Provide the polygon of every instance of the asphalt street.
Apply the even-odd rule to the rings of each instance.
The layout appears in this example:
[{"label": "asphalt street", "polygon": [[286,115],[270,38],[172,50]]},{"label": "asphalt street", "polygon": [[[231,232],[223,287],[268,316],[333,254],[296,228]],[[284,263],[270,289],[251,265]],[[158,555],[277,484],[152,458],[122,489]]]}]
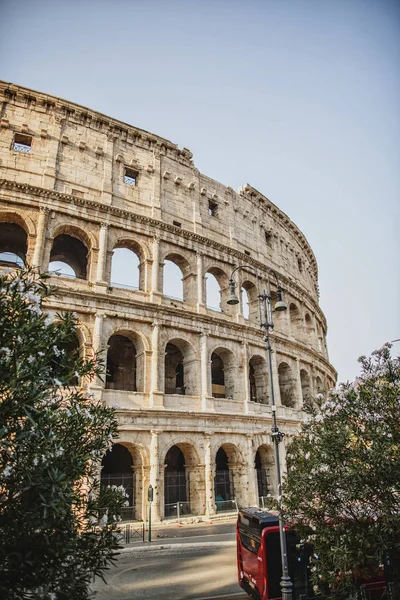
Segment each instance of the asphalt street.
[{"label": "asphalt street", "polygon": [[116,565],[110,568],[106,577],[107,585],[98,579],[91,588],[97,592],[96,596],[97,600],[216,600],[220,598],[226,600],[235,600],[248,599],[247,595],[243,593],[237,583],[236,558],[236,546],[231,534],[218,534],[214,536],[206,536],[207,540],[203,542],[197,537],[189,537],[165,541],[168,549],[156,549],[161,543],[158,539],[152,547],[145,545],[126,548],[119,558]]}]

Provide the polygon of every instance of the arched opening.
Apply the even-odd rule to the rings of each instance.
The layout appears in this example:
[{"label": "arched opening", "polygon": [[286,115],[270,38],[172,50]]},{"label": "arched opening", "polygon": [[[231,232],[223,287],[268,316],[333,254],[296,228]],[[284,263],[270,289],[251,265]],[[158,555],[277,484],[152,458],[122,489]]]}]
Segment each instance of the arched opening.
[{"label": "arched opening", "polygon": [[213,273],[209,272],[205,276],[206,284],[206,305],[209,309],[221,312],[221,289],[218,281],[216,277]]},{"label": "arched opening", "polygon": [[214,485],[215,500],[217,512],[232,508],[231,503],[234,498],[233,476],[230,468],[227,454],[224,449],[225,448],[220,447],[216,455],[216,471]]},{"label": "arched opening", "polygon": [[106,389],[122,390],[129,391],[137,391],[137,366],[136,362],[137,354],[136,347],[132,340],[124,335],[115,334],[109,339],[107,357],[106,384]]},{"label": "arched opening", "polygon": [[314,330],[312,320],[309,314],[307,313],[306,312],[304,321],[305,327],[305,340],[308,344],[313,345],[314,339]]},{"label": "arched opening", "polygon": [[164,497],[165,501],[164,508],[164,517],[176,516],[177,512],[177,503],[181,503],[179,509],[183,509],[183,512],[187,514],[189,511],[185,508],[186,504],[190,502],[188,491],[188,484],[186,476],[185,457],[181,449],[176,444],[168,450],[165,460],[164,481]]},{"label": "arched opening", "polygon": [[137,253],[128,247],[118,247],[113,250],[111,269],[111,275],[110,282],[112,286],[133,289],[140,289],[140,259]]},{"label": "arched opening", "polygon": [[317,394],[324,394],[325,391],[324,388],[322,380],[319,376],[316,376],[315,383],[315,389]]},{"label": "arched opening", "polygon": [[241,290],[242,296],[242,313],[245,318],[253,322],[259,322],[259,306],[258,293],[257,288],[255,284],[249,281],[243,281]]},{"label": "arched opening", "polygon": [[86,245],[78,238],[65,233],[61,233],[54,238],[52,249],[50,255],[49,271],[64,276],[68,276],[81,279],[87,279],[87,266],[88,249]]},{"label": "arched opening", "polygon": [[267,363],[263,357],[259,356],[253,356],[249,362],[249,378],[250,400],[253,402],[257,402],[263,404],[268,404],[268,398],[269,376],[267,367]]},{"label": "arched opening", "polygon": [[177,300],[182,301],[184,300],[184,296],[183,273],[179,265],[171,260],[167,259],[164,264],[163,275],[163,293],[164,295]]},{"label": "arched opening", "polygon": [[26,264],[27,245],[27,233],[21,226],[15,223],[5,222],[0,222],[0,266],[22,267]]},{"label": "arched opening", "polygon": [[294,389],[294,385],[292,371],[290,367],[286,362],[281,362],[278,368],[279,386],[282,405],[290,408],[294,408],[296,403],[295,400]]},{"label": "arched opening", "polygon": [[241,297],[242,305],[242,314],[245,319],[249,319],[250,313],[250,303],[248,294],[245,288],[243,287],[242,286],[241,291],[242,299]]},{"label": "arched opening", "polygon": [[296,338],[297,340],[301,340],[303,337],[302,324],[302,320],[300,312],[297,306],[292,302],[289,307],[291,330],[292,336]]},{"label": "arched opening", "polygon": [[212,396],[215,398],[234,398],[235,381],[233,353],[228,350],[222,348],[218,348],[211,354],[211,370]]},{"label": "arched opening", "polygon": [[182,352],[174,343],[168,343],[166,347],[165,358],[165,394],[178,394],[185,395],[185,386],[184,367],[183,363],[184,359]]},{"label": "arched opening", "polygon": [[271,495],[276,494],[275,485],[274,458],[273,447],[262,445],[257,450],[255,458],[255,465],[257,481],[259,504],[262,508],[266,508],[267,498]]},{"label": "arched opening", "polygon": [[[58,343],[58,350],[64,353],[75,360],[79,358],[80,354],[80,345],[79,340],[75,332],[70,338],[62,343]],[[79,378],[75,374],[76,371],[74,367],[70,372],[66,374],[62,382],[66,386],[79,386]],[[59,363],[61,359],[55,355],[54,361]]]},{"label": "arched opening", "polygon": [[128,449],[121,444],[114,444],[111,449],[107,451],[102,460],[101,479],[101,485],[106,486],[124,486],[128,505],[123,509],[122,516],[123,520],[135,519],[136,515],[135,504],[135,474],[133,468],[134,465],[132,455]]},{"label": "arched opening", "polygon": [[300,375],[302,394],[303,405],[308,405],[311,403],[312,399],[311,386],[311,382],[310,377],[308,373],[305,369],[301,369],[300,371]]}]

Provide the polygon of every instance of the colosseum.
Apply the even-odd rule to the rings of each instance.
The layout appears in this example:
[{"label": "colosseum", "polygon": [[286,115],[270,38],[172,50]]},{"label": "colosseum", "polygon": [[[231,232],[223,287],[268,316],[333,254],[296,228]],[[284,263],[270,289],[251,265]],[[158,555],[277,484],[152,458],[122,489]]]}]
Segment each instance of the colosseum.
[{"label": "colosseum", "polygon": [[[192,152],[165,139],[73,103],[1,81],[0,261],[3,266],[30,264],[50,273],[58,294],[48,303],[48,312],[74,311],[80,320],[76,345],[83,356],[98,351],[107,363],[107,375],[91,384],[92,392],[117,409],[120,436],[102,461],[101,478],[104,483],[122,483],[130,496],[126,519],[146,519],[148,485],[154,488],[153,516],[157,520],[179,516],[207,518],[241,506],[262,504],[267,495],[277,493],[271,432],[272,419],[267,352],[259,321],[256,276],[252,269],[242,268],[235,275],[241,301],[235,307],[227,304],[232,269],[245,264],[255,268],[264,287],[269,268],[279,276],[288,310],[276,313],[271,339],[273,350],[272,370],[279,427],[286,434],[279,453],[284,467],[286,446],[302,421],[302,404],[335,384],[336,372],[329,362],[326,343],[327,323],[319,305],[317,261],[305,237],[284,212],[248,183],[236,191],[200,173],[194,166]],[[276,299],[276,287],[272,281],[271,296]]]}]

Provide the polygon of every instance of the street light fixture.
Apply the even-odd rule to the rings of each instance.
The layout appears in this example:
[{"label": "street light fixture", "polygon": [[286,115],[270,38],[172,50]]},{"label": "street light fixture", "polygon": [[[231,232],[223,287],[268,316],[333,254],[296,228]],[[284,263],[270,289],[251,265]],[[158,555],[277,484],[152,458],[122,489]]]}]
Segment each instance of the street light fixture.
[{"label": "street light fixture", "polygon": [[[260,326],[265,329],[265,339],[268,355],[271,397],[271,407],[273,423],[271,430],[271,436],[273,441],[278,493],[278,498],[282,498],[282,488],[281,471],[279,453],[279,444],[282,440],[285,434],[281,432],[277,424],[273,381],[272,360],[272,351],[269,332],[274,326],[273,313],[287,310],[287,304],[283,301],[282,292],[277,274],[274,270],[269,269],[267,273],[267,289],[260,293],[259,277],[258,272],[255,268],[250,265],[241,265],[232,271],[229,283],[229,296],[227,302],[230,305],[235,305],[240,302],[235,292],[235,284],[233,276],[236,271],[243,269],[249,269],[255,272],[257,280],[257,286],[259,306],[259,314]],[[292,600],[292,583],[289,574],[288,567],[287,546],[284,525],[281,513],[278,514],[279,523],[282,571],[282,576],[280,584],[282,593],[282,600]],[[271,275],[275,278],[277,286],[277,301],[273,307],[270,284],[270,278]]]}]

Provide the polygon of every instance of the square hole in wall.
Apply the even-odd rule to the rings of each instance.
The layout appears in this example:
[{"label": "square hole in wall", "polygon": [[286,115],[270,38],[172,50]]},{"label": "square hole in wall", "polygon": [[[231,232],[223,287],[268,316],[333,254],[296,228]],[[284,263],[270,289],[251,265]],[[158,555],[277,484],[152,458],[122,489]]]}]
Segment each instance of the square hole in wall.
[{"label": "square hole in wall", "polygon": [[173,225],[177,227],[181,227],[181,222],[175,221],[174,219],[173,224]]},{"label": "square hole in wall", "polygon": [[272,235],[269,231],[265,231],[265,240],[266,244],[270,247],[272,247]]},{"label": "square hole in wall", "polygon": [[124,183],[132,187],[138,186],[137,185],[138,177],[139,173],[135,170],[131,168],[125,166],[124,171]]},{"label": "square hole in wall", "polygon": [[243,252],[248,256],[250,256],[250,251],[246,250]]},{"label": "square hole in wall", "polygon": [[218,208],[218,204],[215,202],[211,200],[209,200],[208,203],[208,212],[209,216],[213,216],[213,217],[217,216]]},{"label": "square hole in wall", "polygon": [[32,136],[16,133],[15,132],[12,149],[19,152],[27,154],[28,153],[30,153],[32,145]]}]

